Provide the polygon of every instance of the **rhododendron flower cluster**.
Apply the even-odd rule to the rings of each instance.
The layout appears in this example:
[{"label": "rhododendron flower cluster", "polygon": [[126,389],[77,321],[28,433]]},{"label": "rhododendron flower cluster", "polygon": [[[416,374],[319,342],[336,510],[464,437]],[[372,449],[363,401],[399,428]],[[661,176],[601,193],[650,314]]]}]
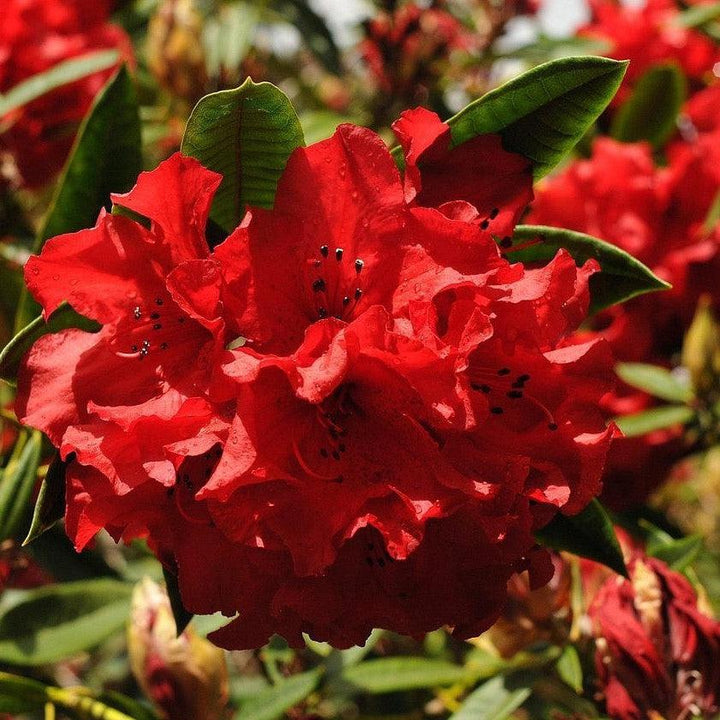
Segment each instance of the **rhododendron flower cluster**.
[{"label": "rhododendron flower cluster", "polygon": [[580,35],[608,42],[612,45],[604,54],[609,57],[630,60],[624,85],[615,97],[614,105],[628,97],[630,87],[649,69],[660,64],[671,62],[678,64],[691,81],[701,81],[704,75],[712,70],[714,64],[720,60],[720,53],[714,42],[699,30],[684,26],[679,17],[680,9],[676,0],[647,0],[641,3],[628,3],[603,0],[589,0],[592,13],[591,22],[579,30]]},{"label": "rhododendron flower cluster", "polygon": [[[0,28],[0,93],[5,93],[20,83],[63,62],[98,50],[116,49],[120,52],[119,62],[132,60],[132,50],[129,39],[122,29],[107,22],[113,4],[107,0],[3,0]],[[78,127],[96,95],[112,72],[110,68],[58,88],[35,99],[1,118],[0,150],[10,155],[20,176],[17,181],[29,187],[38,187],[48,182],[62,166],[70,150]]]},{"label": "rhododendron flower cluster", "polygon": [[278,185],[273,210],[251,208],[240,226],[211,252],[203,233],[219,176],[179,153],[139,179],[133,191],[112,200],[148,222],[102,212],[94,228],[53,239],[26,266],[26,281],[48,316],[63,301],[103,326],[97,334],[71,329],[38,340],[20,368],[17,409],[22,421],[45,431],[67,461],[67,529],[80,549],[103,527],[117,539],[145,537],[166,566],[177,573],[183,603],[191,612],[239,615],[211,637],[224,647],[257,647],[275,632],[300,645],[303,632],[341,648],[363,642],[374,626],[414,635],[448,624],[460,638],[477,635],[498,617],[512,573],[528,569],[533,586],[548,581],[553,566],[532,535],[558,512],[578,513],[599,490],[604,460],[614,429],[606,426],[598,401],[611,387],[612,365],[606,341],[574,336],[588,312],[588,280],[599,268],[593,260],[579,268],[565,250],[539,268],[510,263],[501,250],[532,195],[530,161],[504,151],[497,136],[480,136],[451,150],[449,127],[427,110],[407,111],[394,126],[406,157],[403,177],[379,136],[364,128],[343,124],[330,139],[293,152]]},{"label": "rhododendron flower cluster", "polygon": [[[716,90],[712,87],[697,94],[686,109],[688,139],[679,138],[668,145],[669,166],[656,168],[649,143],[621,143],[605,137],[596,139],[590,159],[576,161],[540,187],[529,221],[568,228],[600,237],[620,247],[647,264],[660,277],[672,284],[671,290],[638,298],[604,312],[595,326],[612,345],[617,358],[625,361],[664,362],[680,347],[683,331],[689,324],[701,295],[709,295],[716,305],[720,300],[716,279],[720,266],[720,236],[717,228],[708,230],[704,224],[720,185],[720,160],[716,132],[701,100]],[[614,509],[643,503],[649,492],[660,483],[682,451],[681,429],[676,426],[657,430],[642,437],[623,439],[613,444],[609,464],[610,470],[603,497]],[[610,416],[626,415],[645,410],[654,403],[646,394],[624,387],[616,394],[608,395],[603,402]]]}]

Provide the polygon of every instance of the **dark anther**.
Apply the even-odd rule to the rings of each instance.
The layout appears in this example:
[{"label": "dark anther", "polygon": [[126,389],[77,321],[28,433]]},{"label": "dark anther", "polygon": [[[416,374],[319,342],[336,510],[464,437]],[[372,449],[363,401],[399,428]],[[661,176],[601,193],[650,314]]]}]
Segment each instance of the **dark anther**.
[{"label": "dark anther", "polygon": [[356,272],[359,273],[361,272],[364,266],[364,261],[361,259],[356,259],[354,264]]},{"label": "dark anther", "polygon": [[483,230],[487,230],[489,227],[489,220],[485,219],[480,224],[480,228]]},{"label": "dark anther", "polygon": [[164,342],[162,344],[161,342],[160,349],[163,350],[167,350],[168,348],[168,343]]},{"label": "dark anther", "polygon": [[512,245],[512,238],[508,236],[506,236],[501,239],[500,244],[501,248],[510,248]]},{"label": "dark anther", "polygon": [[479,389],[485,394],[489,394],[491,392],[492,388],[488,385],[481,385]]},{"label": "dark anther", "polygon": [[489,217],[491,218],[489,219],[494,219],[498,216],[499,212],[499,209],[497,208],[493,208],[490,213]]},{"label": "dark anther", "polygon": [[360,288],[356,288],[354,295],[356,301],[360,299],[362,295],[362,291]]},{"label": "dark anther", "polygon": [[323,458],[327,458],[328,457],[328,453],[327,449],[323,447],[323,448],[320,449],[320,454]]},{"label": "dark anther", "polygon": [[343,256],[343,252],[344,252],[342,248],[336,248],[335,251],[335,256],[337,261],[341,261]]},{"label": "dark anther", "polygon": [[133,345],[131,348],[132,353],[133,352],[137,352],[138,351],[138,347],[137,345]]},{"label": "dark anther", "polygon": [[163,326],[159,323],[155,323],[153,326],[153,329],[158,330],[160,330],[162,327]]},{"label": "dark anther", "polygon": [[334,460],[338,461],[339,459],[340,461],[340,455],[338,451],[334,450],[333,450],[331,454]]},{"label": "dark anther", "polygon": [[318,315],[320,319],[322,319],[326,318],[328,314],[326,309],[324,307],[320,307],[318,310]]},{"label": "dark anther", "polygon": [[523,384],[529,381],[531,376],[528,374],[525,374],[518,376],[517,381],[518,382]]},{"label": "dark anther", "polygon": [[471,389],[475,391],[479,391],[480,389],[480,384],[472,382],[470,384]]},{"label": "dark anther", "polygon": [[140,319],[142,314],[140,306],[136,306],[133,312],[134,316],[136,319]]},{"label": "dark anther", "polygon": [[322,264],[321,261],[316,259],[316,260],[313,261],[313,265],[315,268],[319,268],[321,265]]},{"label": "dark anther", "polygon": [[497,415],[503,414],[504,411],[502,407],[494,407],[490,408],[490,413]]},{"label": "dark anther", "polygon": [[382,558],[378,558],[377,560],[377,564],[382,568],[386,565],[385,560]]},{"label": "dark anther", "polygon": [[180,323],[184,323],[185,322],[185,318],[186,317],[182,316],[178,318],[178,322]]},{"label": "dark anther", "polygon": [[157,312],[153,312],[150,316],[150,317],[152,320],[156,320],[160,319],[160,314]]},{"label": "dark anther", "polygon": [[312,286],[313,291],[318,292],[324,292],[326,289],[326,284],[323,278],[319,278],[313,281]]},{"label": "dark anther", "polygon": [[320,252],[323,256],[324,257],[328,257],[329,249],[327,245],[324,245],[320,247]]},{"label": "dark anther", "polygon": [[549,430],[554,431],[558,430],[558,426],[556,423],[552,422],[553,423],[549,423],[548,426]]},{"label": "dark anther", "polygon": [[511,371],[509,368],[505,367],[498,370],[497,373],[500,376],[504,376],[509,375]]},{"label": "dark anther", "polygon": [[170,487],[168,488],[167,488],[166,492],[168,496],[168,497],[172,497],[174,493],[175,488],[174,487]]},{"label": "dark anther", "polygon": [[164,304],[162,299],[157,297],[155,301],[156,305],[161,306]]},{"label": "dark anther", "polygon": [[205,478],[209,478],[212,474],[212,470],[210,468],[206,468],[204,471],[204,474]]},{"label": "dark anther", "polygon": [[344,296],[342,301],[343,305],[344,306],[345,306],[349,305],[350,301],[350,299],[348,296]]},{"label": "dark anther", "polygon": [[523,392],[520,390],[512,390],[508,392],[507,393],[507,397],[513,399],[518,399],[523,397]]}]

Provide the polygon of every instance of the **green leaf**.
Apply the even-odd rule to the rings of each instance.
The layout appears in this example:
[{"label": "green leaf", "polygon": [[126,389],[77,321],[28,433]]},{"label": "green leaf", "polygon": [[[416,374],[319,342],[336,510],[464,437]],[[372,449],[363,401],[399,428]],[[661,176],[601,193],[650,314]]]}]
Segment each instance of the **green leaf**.
[{"label": "green leaf", "polygon": [[449,662],[419,657],[389,657],[370,660],[345,668],[340,676],[341,680],[351,685],[358,691],[377,694],[448,685],[468,680],[470,673],[463,667]]},{"label": "green leaf", "polygon": [[102,50],[94,52],[59,63],[48,70],[30,77],[12,88],[5,94],[0,94],[0,117],[57,88],[113,66],[118,63],[119,55],[118,50]]},{"label": "green leaf", "polygon": [[252,45],[260,15],[260,9],[246,2],[239,2],[232,5],[222,5],[217,13],[206,18],[203,25],[202,39],[206,68],[209,78],[219,78],[223,72],[232,75],[240,70],[241,65]]},{"label": "green leaf", "polygon": [[653,66],[637,82],[630,98],[619,108],[614,117],[610,131],[611,136],[619,141],[631,143],[646,140],[656,148],[662,147],[676,129],[676,120],[687,95],[686,79],[680,67],[674,64]]},{"label": "green leaf", "polygon": [[176,625],[176,632],[178,636],[183,632],[193,618],[193,613],[189,612],[183,605],[180,592],[177,575],[171,572],[163,565],[163,574],[167,592],[174,618]]},{"label": "green leaf", "polygon": [[507,686],[508,682],[505,677],[499,676],[488,680],[467,697],[460,709],[451,716],[449,720],[504,720],[522,705],[532,693],[532,689],[528,687],[523,687],[512,689]]},{"label": "green leaf", "polygon": [[669,289],[670,285],[656,276],[649,268],[621,249],[594,237],[578,232],[543,226],[520,225],[515,228],[512,245],[506,249],[509,262],[546,262],[554,257],[559,249],[565,248],[580,266],[590,259],[596,259],[602,271],[590,277],[591,311],[595,312],[646,293]]},{"label": "green leaf", "polygon": [[65,476],[68,463],[62,460],[58,450],[54,456],[43,479],[35,505],[32,521],[23,545],[27,545],[57,522],[64,516],[65,508],[65,491],[66,487]]},{"label": "green leaf", "polygon": [[619,363],[616,367],[616,373],[627,384],[644,391],[653,396],[671,402],[681,403],[690,401],[693,397],[692,389],[683,383],[674,375],[665,368],[649,364],[648,363]]},{"label": "green leaf", "polygon": [[63,584],[51,585],[27,592],[21,601],[0,615],[0,662],[14,665],[35,666],[59,661],[95,646],[123,627],[128,617],[132,585],[105,578]]},{"label": "green leaf", "polygon": [[527,156],[533,163],[535,179],[545,176],[573,148],[612,99],[623,78],[628,63],[599,57],[585,56],[558,59],[536,67],[483,96],[466,107],[447,122],[451,126],[453,146],[457,146],[480,134],[500,133],[505,149]]},{"label": "green leaf", "polygon": [[269,6],[279,13],[280,17],[284,20],[291,23],[299,32],[303,42],[320,61],[330,73],[337,75],[342,74],[342,67],[340,53],[332,35],[327,26],[322,16],[315,12],[306,0],[270,0]]},{"label": "green leaf", "polygon": [[[111,78],[97,97],[79,129],[73,148],[58,185],[49,211],[37,239],[35,252],[39,252],[47,239],[54,236],[77,231],[94,225],[101,207],[109,207],[110,192],[125,192],[133,186],[142,167],[140,124],[137,99],[133,83],[124,66]],[[41,310],[25,290],[21,300],[16,319],[16,331],[25,327]]]},{"label": "green leaf", "polygon": [[688,8],[682,12],[674,15],[673,20],[678,26],[689,28],[696,28],[720,18],[720,3],[717,2],[712,4],[700,5]]},{"label": "green leaf", "polygon": [[201,99],[192,112],[182,142],[182,152],[198,159],[204,166],[221,174],[223,179],[212,206],[210,217],[229,233],[240,223],[248,205],[269,208],[273,205],[277,183],[293,150],[304,144],[302,129],[296,114],[288,98],[276,86],[265,82],[256,84],[249,78],[238,88],[211,94]]},{"label": "green leaf", "polygon": [[615,418],[616,423],[626,437],[640,436],[653,431],[692,422],[696,415],[692,408],[682,405],[667,405],[633,414]]},{"label": "green leaf", "polygon": [[27,531],[27,524],[30,516],[31,500],[37,480],[37,472],[40,461],[42,445],[42,434],[38,431],[34,431],[28,436],[22,436],[15,447],[20,451],[14,452],[8,464],[2,472],[2,481],[0,485],[0,540],[17,539]]},{"label": "green leaf", "polygon": [[79,314],[65,303],[58,307],[46,321],[42,317],[38,317],[25,326],[20,331],[0,353],[0,377],[11,382],[16,376],[21,360],[39,338],[47,334],[56,333],[69,328],[78,328],[90,332],[96,332],[101,328],[98,323]]},{"label": "green leaf", "polygon": [[559,551],[566,551],[595,561],[605,565],[626,578],[627,572],[620,547],[610,518],[600,503],[594,498],[586,508],[577,515],[569,516],[558,513],[550,523],[536,533],[536,537],[541,544]]},{"label": "green leaf", "polygon": [[322,669],[318,668],[313,670],[292,676],[265,690],[243,703],[239,712],[234,715],[234,720],[275,720],[280,717],[288,710],[306,699],[316,688],[322,674]]},{"label": "green leaf", "polygon": [[558,660],[556,666],[558,674],[563,681],[577,693],[581,694],[583,690],[583,672],[579,656],[576,648],[572,645],[567,645],[563,650],[562,654]]},{"label": "green leaf", "polygon": [[640,524],[647,536],[646,554],[661,560],[676,571],[681,572],[696,560],[703,547],[703,538],[698,535],[692,535],[681,538],[675,538],[646,520],[640,520]]}]

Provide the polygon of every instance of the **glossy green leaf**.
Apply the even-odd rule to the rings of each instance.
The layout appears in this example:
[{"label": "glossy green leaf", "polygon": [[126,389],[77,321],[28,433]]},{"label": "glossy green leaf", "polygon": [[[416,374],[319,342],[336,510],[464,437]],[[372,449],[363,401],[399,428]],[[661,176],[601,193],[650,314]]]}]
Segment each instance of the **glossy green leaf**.
[{"label": "glossy green leaf", "polygon": [[[140,124],[137,98],[132,80],[125,68],[121,68],[108,82],[95,100],[91,109],[81,125],[71,153],[59,182],[49,211],[38,236],[35,251],[39,252],[46,240],[51,237],[93,226],[101,209],[109,206],[110,192],[125,192],[133,186],[142,167]],[[16,330],[22,329],[41,312],[39,308],[26,291],[22,296],[16,319]]]},{"label": "glossy green leaf", "polygon": [[57,522],[64,516],[65,508],[65,491],[66,487],[65,476],[68,463],[61,458],[58,450],[50,464],[41,485],[36,502],[30,527],[22,545],[27,545]]},{"label": "glossy green leaf", "polygon": [[38,430],[27,434],[22,434],[16,444],[16,450],[3,470],[0,485],[0,540],[18,540],[26,533],[31,513],[31,499],[37,480],[37,472],[41,457],[42,435]]},{"label": "glossy green leaf", "polygon": [[46,321],[42,317],[38,317],[25,326],[0,353],[0,377],[11,382],[16,376],[21,360],[39,338],[45,335],[59,332],[69,328],[78,328],[90,332],[96,332],[101,328],[98,323],[79,314],[64,302]]},{"label": "glossy green leaf", "polygon": [[484,683],[468,696],[459,710],[452,715],[449,720],[505,720],[526,701],[533,691],[530,687],[522,687],[514,688],[508,687],[508,680],[502,676],[497,676]]},{"label": "glossy green leaf", "polygon": [[243,703],[238,713],[234,714],[234,720],[275,720],[281,717],[289,709],[305,700],[316,688],[322,674],[322,668],[313,670],[292,676],[261,692]]},{"label": "glossy green leaf", "polygon": [[693,396],[692,390],[668,370],[662,367],[643,363],[619,363],[616,367],[616,373],[624,382],[653,396],[670,402],[681,403],[690,401]]},{"label": "glossy green leaf", "polygon": [[689,423],[695,419],[695,411],[690,407],[683,405],[667,405],[633,414],[615,418],[615,422],[624,434],[629,437],[634,437],[646,434],[653,431]]},{"label": "glossy green leaf", "polygon": [[132,585],[105,578],[70,583],[51,585],[27,592],[21,601],[0,615],[0,662],[15,665],[33,666],[56,662],[93,647],[124,627],[128,617]]},{"label": "glossy green leaf", "polygon": [[419,657],[390,657],[369,660],[347,668],[341,674],[341,679],[359,691],[377,694],[449,685],[468,680],[469,674],[467,669],[449,662]]},{"label": "glossy green leaf", "polygon": [[563,650],[561,655],[556,664],[556,669],[560,678],[577,693],[581,695],[583,688],[583,672],[579,656],[576,648],[572,645],[567,645]]},{"label": "glossy green leaf", "polygon": [[679,66],[672,64],[654,66],[638,80],[631,95],[615,113],[610,132],[612,137],[623,142],[649,141],[656,149],[662,147],[676,129],[676,122],[687,93],[685,76]]},{"label": "glossy green leaf", "polygon": [[221,174],[223,179],[212,206],[210,217],[229,233],[237,226],[244,215],[248,205],[270,208],[273,204],[277,183],[293,150],[304,144],[302,129],[296,114],[288,98],[276,86],[265,82],[256,84],[249,78],[237,89],[214,93],[201,99],[190,116],[182,143],[182,152],[198,159],[204,166]]},{"label": "glossy green leaf", "polygon": [[599,263],[602,271],[590,277],[591,311],[594,312],[643,294],[671,288],[669,284],[659,278],[646,266],[621,249],[594,237],[578,232],[543,226],[519,225],[515,229],[511,247],[504,248],[509,262],[547,262],[562,248],[568,251],[579,266],[591,258]]},{"label": "glossy green leaf", "polygon": [[568,516],[558,513],[550,523],[536,533],[536,537],[542,545],[560,551],[566,551],[595,561],[605,565],[621,575],[628,577],[620,546],[610,518],[598,500],[593,500],[584,510],[573,516]]},{"label": "glossy green leaf", "polygon": [[119,51],[110,49],[97,51],[59,63],[48,70],[30,77],[17,85],[4,94],[0,94],[0,117],[57,88],[113,66],[118,63]]},{"label": "glossy green leaf", "polygon": [[544,176],[572,149],[606,107],[619,87],[628,63],[598,57],[586,56],[562,58],[543,64],[506,83],[470,104],[447,122],[452,128],[453,145],[458,145],[480,134],[499,133],[507,150],[522,154],[532,160],[536,179]]}]

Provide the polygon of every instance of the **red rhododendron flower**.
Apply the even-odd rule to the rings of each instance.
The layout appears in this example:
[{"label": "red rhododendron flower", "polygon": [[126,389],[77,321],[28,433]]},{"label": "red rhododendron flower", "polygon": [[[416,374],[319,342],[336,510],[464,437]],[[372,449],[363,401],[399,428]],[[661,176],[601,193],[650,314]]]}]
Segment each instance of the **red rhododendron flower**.
[{"label": "red rhododendron flower", "polygon": [[[103,0],[3,0],[3,14],[0,26],[0,92],[5,93],[19,83],[60,63],[98,50],[117,49],[120,53],[120,62],[132,60],[130,40],[120,28],[109,23],[110,3]],[[11,155],[20,175],[19,182],[31,187],[37,187],[47,182],[62,166],[71,148],[77,128],[90,106],[94,97],[112,73],[112,67],[56,89],[32,101],[2,118],[3,131],[0,135],[0,149]]]},{"label": "red rhododendron flower", "polygon": [[702,80],[702,76],[711,70],[715,62],[720,61],[720,53],[711,40],[699,31],[685,27],[678,20],[679,9],[676,0],[647,0],[639,5],[605,0],[590,0],[592,15],[591,22],[579,30],[578,34],[611,42],[611,48],[605,53],[608,57],[630,61],[624,83],[612,102],[616,104],[628,97],[631,86],[648,70],[656,65],[674,61],[681,67],[686,75],[693,80]]},{"label": "red rhododendron flower", "polygon": [[[656,274],[672,284],[672,290],[635,299],[601,314],[597,328],[610,341],[618,358],[625,361],[663,362],[677,349],[701,295],[708,294],[719,302],[716,278],[720,263],[720,234],[705,230],[703,223],[720,185],[720,158],[712,134],[699,135],[694,142],[675,142],[669,149],[670,166],[656,169],[650,147],[643,143],[623,144],[606,138],[596,139],[590,159],[577,161],[542,185],[528,221],[586,232],[621,247],[648,265]],[[617,509],[639,503],[665,476],[666,472],[682,450],[677,428],[647,436],[617,441],[610,454],[604,499]],[[626,390],[620,396],[608,396],[603,403],[611,417],[640,411],[649,404],[646,395]]]},{"label": "red rhododendron flower", "polygon": [[716,661],[720,652],[720,623],[700,609],[695,591],[685,577],[655,558],[647,557],[635,549],[628,563],[631,581],[614,576],[607,578],[600,588],[589,610],[597,645],[596,666],[608,713],[614,720],[642,720],[649,717],[660,717],[675,720],[691,717],[712,717],[718,711],[720,695],[720,667]]},{"label": "red rhododendron flower", "polygon": [[152,221],[149,230],[126,217],[102,215],[94,229],[52,240],[27,266],[28,285],[48,313],[63,299],[103,325],[96,335],[72,329],[37,341],[21,371],[18,411],[25,421],[44,429],[69,461],[67,529],[80,548],[103,526],[116,538],[145,537],[166,566],[177,572],[183,601],[191,612],[240,615],[212,638],[226,647],[258,647],[275,632],[300,645],[303,631],[341,647],[363,642],[374,626],[416,635],[447,623],[461,638],[478,634],[497,617],[512,573],[528,569],[534,586],[549,580],[553,566],[532,535],[558,511],[577,512],[595,495],[613,429],[606,427],[597,402],[610,387],[611,363],[604,340],[579,341],[573,334],[586,315],[594,263],[578,268],[566,252],[536,270],[510,264],[498,246],[531,195],[529,163],[502,150],[497,137],[467,143],[474,167],[449,146],[449,128],[430,113],[415,112],[400,123],[408,170],[403,180],[383,141],[371,131],[344,124],[331,139],[293,152],[278,186],[273,210],[251,209],[239,228],[211,253],[202,234],[217,177],[179,154],[141,178],[134,190],[113,200]]}]

